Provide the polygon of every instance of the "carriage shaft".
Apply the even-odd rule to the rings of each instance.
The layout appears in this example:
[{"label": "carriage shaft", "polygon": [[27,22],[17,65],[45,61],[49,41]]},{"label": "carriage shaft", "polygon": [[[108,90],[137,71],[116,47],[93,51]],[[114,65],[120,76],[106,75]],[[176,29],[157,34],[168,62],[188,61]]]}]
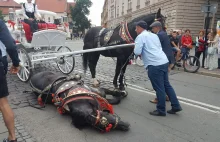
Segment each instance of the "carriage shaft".
[{"label": "carriage shaft", "polygon": [[33,60],[31,60],[35,62],[39,61],[43,61],[53,59],[55,59],[60,56],[64,56],[73,55],[73,56],[79,54],[94,52],[102,51],[106,50],[110,50],[118,48],[121,48],[132,47],[136,44],[133,43],[131,44],[126,44],[118,45],[103,47],[101,47],[93,49],[82,50],[70,52],[54,53],[48,54],[44,54],[34,55],[35,57],[42,56],[53,56],[55,57],[51,57],[42,59]]}]

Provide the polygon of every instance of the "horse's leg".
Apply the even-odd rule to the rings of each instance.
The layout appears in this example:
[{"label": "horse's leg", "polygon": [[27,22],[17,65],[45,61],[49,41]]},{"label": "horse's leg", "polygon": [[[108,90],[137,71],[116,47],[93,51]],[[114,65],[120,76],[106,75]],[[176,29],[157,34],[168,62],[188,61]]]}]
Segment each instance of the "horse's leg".
[{"label": "horse's leg", "polygon": [[119,89],[121,90],[125,90],[124,83],[124,78],[125,74],[124,76],[128,63],[128,60],[126,59],[127,60],[123,60],[125,61],[121,63],[123,63],[122,68],[120,73],[119,82]]},{"label": "horse's leg", "polygon": [[117,57],[117,62],[116,66],[115,75],[113,80],[113,84],[115,88],[118,88],[118,82],[117,84],[118,80],[118,76],[119,76],[122,65],[121,64],[121,58],[119,57]]},{"label": "horse's leg", "polygon": [[96,78],[96,69],[97,63],[99,59],[100,55],[99,53],[93,54],[95,53],[90,53],[89,60],[89,66],[92,77],[93,83],[94,86],[98,86],[99,84],[98,80]]}]

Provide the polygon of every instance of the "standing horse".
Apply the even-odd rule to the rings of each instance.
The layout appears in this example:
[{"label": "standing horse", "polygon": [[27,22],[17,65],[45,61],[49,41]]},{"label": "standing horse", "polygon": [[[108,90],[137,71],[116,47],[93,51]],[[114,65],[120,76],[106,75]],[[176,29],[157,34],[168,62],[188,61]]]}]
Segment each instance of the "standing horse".
[{"label": "standing horse", "polygon": [[[134,40],[137,36],[135,29],[135,25],[134,23],[139,21],[142,20],[148,23],[149,26],[152,23],[156,20],[160,21],[164,26],[165,19],[161,14],[161,9],[159,9],[157,13],[154,13],[146,15],[141,16],[135,19],[128,23],[123,23],[117,27],[113,30],[109,30],[101,27],[94,27],[89,30],[86,34],[84,40],[84,45],[83,50],[96,48],[102,46],[106,46],[123,44],[132,43],[134,42]],[[88,66],[89,66],[93,81],[94,81],[94,85],[98,85],[99,83],[96,78],[96,66],[100,56],[100,54],[106,57],[116,57],[117,61],[114,79],[113,80],[113,84],[115,88],[118,88],[118,76],[119,78],[119,87],[120,91],[125,89],[123,79],[124,81],[124,76],[130,57],[133,53],[133,49],[132,47],[130,48],[120,48],[116,49],[97,52],[87,53],[83,54],[83,62],[84,72],[86,72]]]}]

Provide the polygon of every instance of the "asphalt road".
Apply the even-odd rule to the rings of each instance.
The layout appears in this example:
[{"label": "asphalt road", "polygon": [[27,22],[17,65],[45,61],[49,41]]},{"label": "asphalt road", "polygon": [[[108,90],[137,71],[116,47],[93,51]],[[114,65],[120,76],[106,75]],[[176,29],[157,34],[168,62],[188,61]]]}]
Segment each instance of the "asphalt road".
[{"label": "asphalt road", "polygon": [[[42,142],[54,141],[55,142],[108,142],[220,142],[220,104],[218,103],[220,99],[219,79],[194,74],[190,74],[178,71],[172,71],[170,74],[170,80],[180,100],[183,110],[183,111],[176,115],[168,115],[165,117],[156,117],[149,115],[149,111],[155,110],[155,105],[150,103],[149,100],[154,98],[155,96],[147,76],[147,72],[141,67],[134,65],[130,65],[127,70],[126,75],[126,80],[128,85],[127,90],[129,95],[118,105],[114,107],[117,114],[124,120],[130,123],[131,125],[130,131],[126,132],[113,131],[113,132],[103,134],[96,131],[91,128],[87,128],[82,130],[78,130],[72,126],[70,117],[59,115],[54,106],[48,106],[43,110],[38,110],[29,106],[27,102],[30,100],[31,96],[21,93],[22,91],[30,89],[28,83],[21,83],[16,76],[8,76],[11,95],[9,100],[12,102],[21,102],[11,105],[15,108],[16,118],[23,123],[25,128],[37,141]],[[115,63],[111,58],[107,58],[101,57],[97,67],[97,78],[101,79],[103,85],[111,88],[111,80],[114,75]],[[56,66],[52,63],[48,63],[44,62],[42,66],[36,67],[35,72],[45,70],[58,71]],[[81,50],[83,45],[82,41],[67,41],[66,45],[73,50]],[[82,72],[81,57],[76,57],[76,66],[73,73]],[[167,103],[167,109],[170,109],[170,103]],[[90,76],[88,74],[86,77],[87,83]]]}]

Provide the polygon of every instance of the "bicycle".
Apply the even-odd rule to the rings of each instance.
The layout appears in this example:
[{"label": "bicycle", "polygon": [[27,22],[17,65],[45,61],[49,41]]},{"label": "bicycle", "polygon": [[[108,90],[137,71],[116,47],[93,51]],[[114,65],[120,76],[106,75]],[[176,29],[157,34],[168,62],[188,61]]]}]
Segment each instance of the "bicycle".
[{"label": "bicycle", "polygon": [[[194,56],[191,56],[189,51],[191,50],[187,50],[185,59],[183,56],[182,50],[181,52],[181,56],[180,60],[177,61],[175,60],[174,66],[171,68],[174,69],[175,67],[176,66],[180,67],[182,66],[183,67],[185,72],[194,73],[195,73],[199,70],[200,66],[200,62],[198,58]],[[174,55],[175,59],[176,59],[176,53],[174,53]],[[182,62],[183,60],[182,65],[181,64],[181,60]]]}]

